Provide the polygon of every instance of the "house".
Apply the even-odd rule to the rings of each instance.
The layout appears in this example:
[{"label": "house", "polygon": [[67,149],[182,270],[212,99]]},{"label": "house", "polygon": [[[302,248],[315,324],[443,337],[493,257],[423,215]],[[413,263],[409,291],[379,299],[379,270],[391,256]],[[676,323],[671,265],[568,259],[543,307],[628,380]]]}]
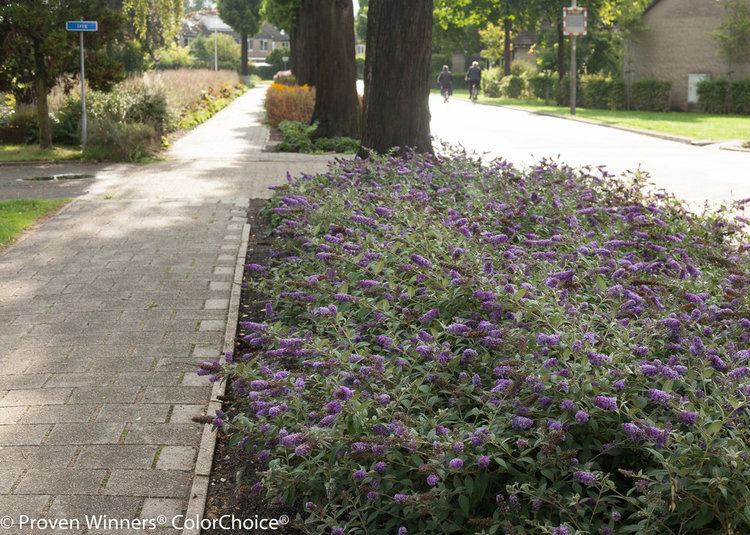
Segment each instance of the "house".
[{"label": "house", "polygon": [[[718,78],[727,76],[729,68],[720,53],[714,34],[719,28],[725,15],[722,3],[715,0],[653,0],[643,14],[643,29],[634,33],[626,46],[624,69],[626,83],[648,78],[672,82],[671,104],[674,109],[685,111],[696,108],[698,102],[697,85],[700,80],[707,78]],[[733,66],[735,77],[750,77],[750,58],[745,64]]]},{"label": "house", "polygon": [[[202,10],[191,13],[182,20],[181,30],[178,36],[178,43],[182,46],[188,46],[190,42],[199,35],[208,36],[215,33],[231,35],[239,44],[240,36],[220,18],[215,10]],[[265,21],[257,35],[248,38],[248,57],[254,63],[262,63],[272,50],[279,48],[289,48],[290,42],[288,34]]]},{"label": "house", "polygon": [[513,60],[518,60],[533,64],[535,63],[536,57],[532,49],[537,41],[537,36],[535,33],[527,31],[520,31],[512,40],[512,48]]}]

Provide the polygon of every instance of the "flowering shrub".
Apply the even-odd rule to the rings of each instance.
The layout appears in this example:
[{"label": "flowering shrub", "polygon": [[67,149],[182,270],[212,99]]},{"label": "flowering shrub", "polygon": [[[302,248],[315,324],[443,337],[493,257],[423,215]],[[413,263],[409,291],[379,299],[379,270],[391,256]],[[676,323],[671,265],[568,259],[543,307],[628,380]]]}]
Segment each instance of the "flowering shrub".
[{"label": "flowering shrub", "polygon": [[315,89],[308,86],[295,86],[278,83],[273,83],[267,91],[264,104],[267,115],[267,120],[270,125],[275,127],[284,120],[295,121],[306,123],[310,123],[315,104]]},{"label": "flowering shrub", "polygon": [[241,322],[242,350],[220,362],[203,362],[200,373],[230,380],[242,411],[217,414],[213,424],[268,469],[254,488],[305,512],[299,526],[307,533],[362,534],[512,533],[517,534],[709,534],[750,533],[748,434],[750,331],[748,252],[740,226],[719,214],[691,215],[669,196],[644,194],[641,179],[625,185],[600,170],[577,171],[547,160],[522,173],[500,160],[483,166],[460,153],[446,157],[380,158],[337,162],[325,175],[306,176],[278,189],[270,209],[279,249],[268,266],[247,265],[257,290],[268,296],[264,321]]}]

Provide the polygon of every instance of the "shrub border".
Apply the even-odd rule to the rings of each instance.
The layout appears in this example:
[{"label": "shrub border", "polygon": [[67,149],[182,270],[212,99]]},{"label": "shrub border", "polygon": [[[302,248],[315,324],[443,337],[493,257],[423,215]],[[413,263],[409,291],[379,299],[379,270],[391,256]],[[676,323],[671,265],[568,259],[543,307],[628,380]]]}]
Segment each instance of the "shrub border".
[{"label": "shrub border", "polygon": [[[194,468],[191,488],[186,511],[186,518],[198,518],[197,526],[193,528],[184,527],[181,535],[200,535],[201,530],[199,525],[204,516],[209,486],[209,482],[218,435],[214,432],[209,424],[204,424],[203,430]],[[221,361],[223,361],[223,352],[232,351],[234,347],[239,317],[239,312],[242,282],[244,273],[244,266],[248,248],[250,231],[250,224],[246,222],[243,226],[241,237],[241,243],[238,250],[233,279],[223,343]],[[218,398],[224,395],[227,385],[225,381],[213,383],[209,404],[206,409],[206,414],[212,414],[222,408],[222,403]],[[242,208],[248,208],[245,203]]]}]

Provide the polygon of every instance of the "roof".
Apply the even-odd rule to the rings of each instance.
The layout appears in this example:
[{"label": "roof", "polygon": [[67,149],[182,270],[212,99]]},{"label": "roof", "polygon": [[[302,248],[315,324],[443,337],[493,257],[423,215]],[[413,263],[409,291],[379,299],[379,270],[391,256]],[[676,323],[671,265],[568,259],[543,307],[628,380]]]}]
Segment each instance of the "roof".
[{"label": "roof", "polygon": [[529,47],[533,45],[537,42],[537,36],[535,33],[527,31],[520,31],[512,40],[513,44],[518,47]]},{"label": "roof", "polygon": [[276,27],[268,22],[264,22],[259,33],[252,37],[262,39],[267,39],[275,41],[289,41],[289,36],[282,30],[277,29]]}]

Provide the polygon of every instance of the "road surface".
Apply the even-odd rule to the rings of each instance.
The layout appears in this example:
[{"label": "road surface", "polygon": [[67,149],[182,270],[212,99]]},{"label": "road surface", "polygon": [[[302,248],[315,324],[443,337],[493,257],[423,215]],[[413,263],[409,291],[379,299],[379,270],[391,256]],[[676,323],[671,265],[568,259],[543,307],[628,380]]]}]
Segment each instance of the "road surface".
[{"label": "road surface", "polygon": [[750,153],[721,150],[715,145],[700,147],[651,137],[615,129],[500,107],[476,104],[454,99],[448,104],[443,104],[440,97],[432,96],[431,100],[432,122],[432,134],[438,139],[460,144],[476,152],[504,158],[523,166],[545,157],[555,157],[574,166],[605,164],[612,172],[620,173],[640,168],[649,173],[656,188],[663,188],[694,206],[701,205],[706,201],[713,204],[750,197]]}]

